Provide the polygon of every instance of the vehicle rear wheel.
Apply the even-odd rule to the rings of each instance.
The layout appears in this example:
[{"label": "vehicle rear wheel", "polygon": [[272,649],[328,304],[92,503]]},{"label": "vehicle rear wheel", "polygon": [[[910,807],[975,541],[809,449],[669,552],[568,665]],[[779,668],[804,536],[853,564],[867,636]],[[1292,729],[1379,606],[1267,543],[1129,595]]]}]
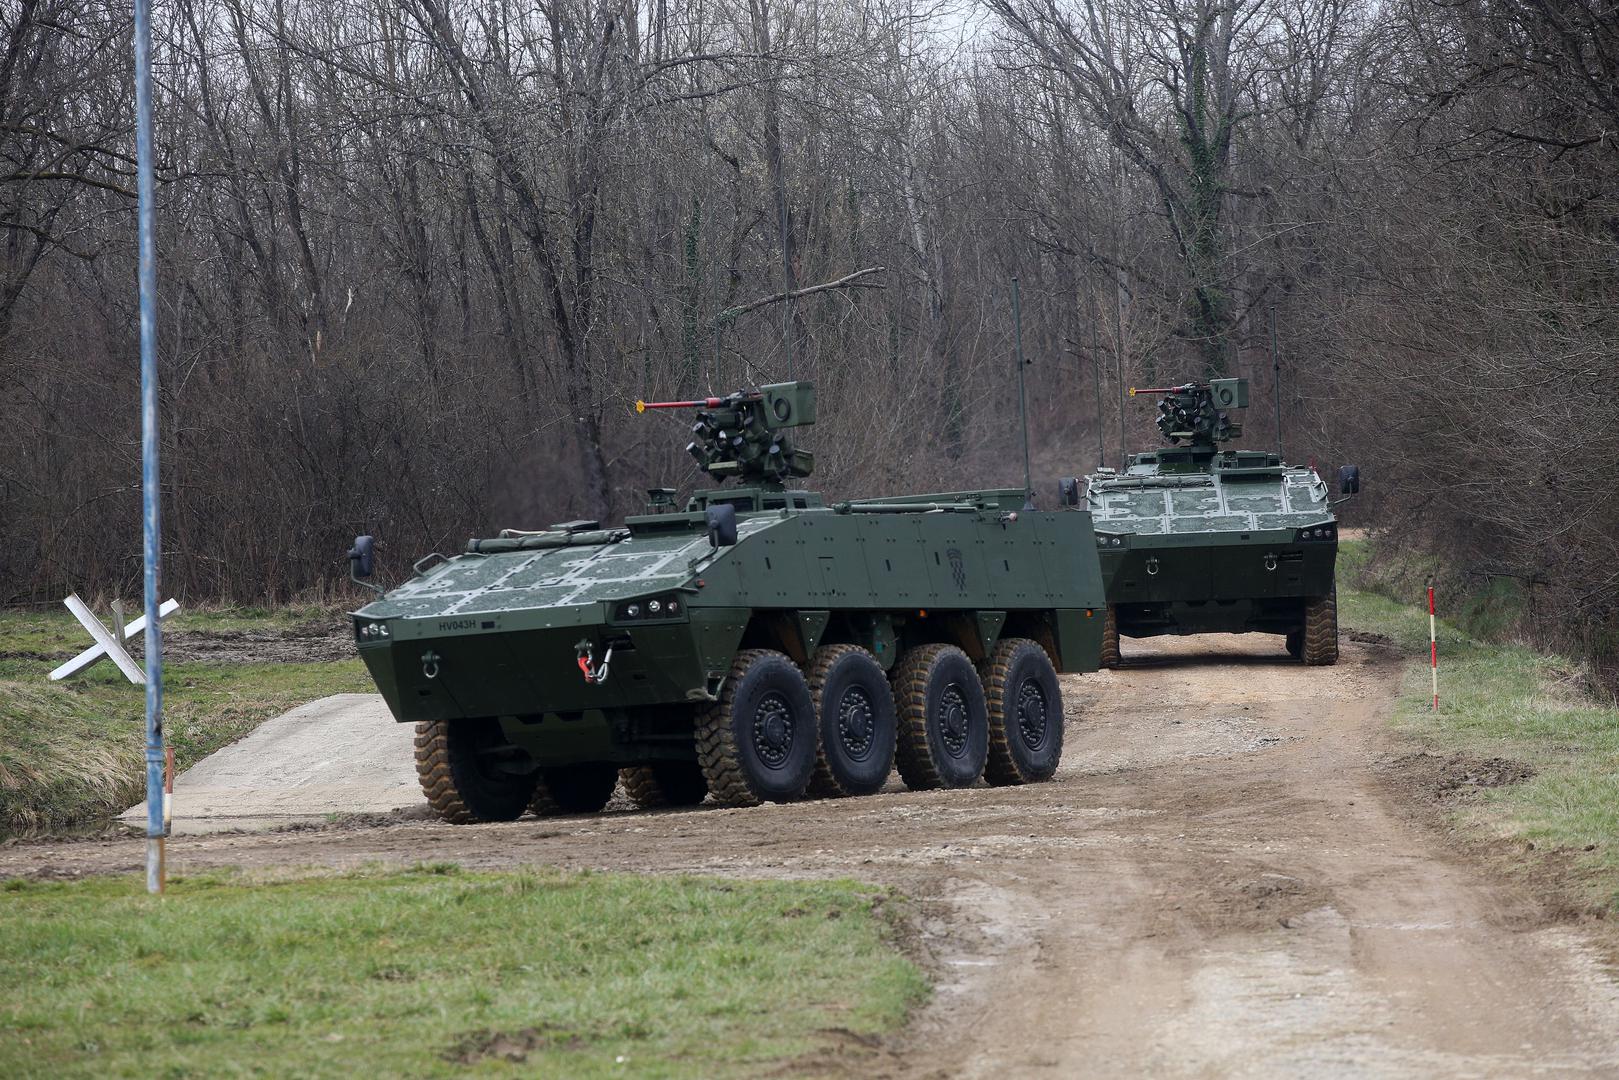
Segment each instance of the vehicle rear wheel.
[{"label": "vehicle rear wheel", "polygon": [[809,687],[803,675],[787,656],[774,650],[754,649],[738,652],[718,701],[698,714],[696,729],[698,756],[708,787],[719,803],[738,806],[795,799],[804,793],[814,768],[817,754],[815,715]]},{"label": "vehicle rear wheel", "polygon": [[1303,634],[1302,658],[1305,665],[1322,666],[1335,664],[1339,654],[1338,625],[1336,606],[1336,588],[1327,596],[1310,598],[1306,601]]},{"label": "vehicle rear wheel", "polygon": [[856,645],[839,644],[819,647],[812,658],[808,679],[819,730],[819,753],[808,791],[812,796],[827,797],[868,795],[880,790],[892,769],[897,735],[893,696],[885,672],[870,652]]},{"label": "vehicle rear wheel", "polygon": [[1104,668],[1117,668],[1121,662],[1120,647],[1116,608],[1110,604],[1106,609],[1104,620],[1100,659],[1100,666]]},{"label": "vehicle rear wheel", "polygon": [[907,786],[913,790],[966,787],[976,781],[984,770],[989,742],[987,707],[983,689],[974,666],[963,651],[953,645],[927,644],[906,651],[892,677],[898,727],[895,763]]},{"label": "vehicle rear wheel", "polygon": [[641,809],[696,806],[708,795],[708,785],[699,763],[670,761],[623,768],[620,772],[620,777],[630,799]]},{"label": "vehicle rear wheel", "polygon": [[587,763],[562,767],[539,769],[538,780],[528,808],[538,816],[593,813],[601,810],[610,799],[618,782],[618,768],[610,763]]},{"label": "vehicle rear wheel", "polygon": [[528,806],[538,784],[538,773],[517,771],[513,766],[523,758],[523,752],[508,741],[498,721],[491,718],[417,722],[414,742],[416,770],[424,794],[438,818],[457,824],[516,820]]},{"label": "vehicle rear wheel", "polygon": [[986,696],[989,736],[985,778],[991,785],[1012,785],[1049,780],[1060,763],[1063,745],[1064,721],[1060,689],[1054,668],[1044,648],[1030,639],[1007,639],[999,642],[979,669]]}]

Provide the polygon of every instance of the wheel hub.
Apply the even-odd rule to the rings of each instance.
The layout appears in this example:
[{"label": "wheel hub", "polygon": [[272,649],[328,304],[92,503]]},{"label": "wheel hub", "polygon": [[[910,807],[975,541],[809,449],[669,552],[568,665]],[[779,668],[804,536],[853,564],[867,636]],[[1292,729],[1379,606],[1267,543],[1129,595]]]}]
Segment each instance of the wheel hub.
[{"label": "wheel hub", "polygon": [[946,751],[953,757],[959,757],[964,754],[967,744],[968,711],[965,694],[958,685],[951,684],[940,697],[938,712],[938,726]]},{"label": "wheel hub", "polygon": [[771,693],[761,701],[756,711],[753,724],[754,744],[760,759],[769,767],[778,768],[788,759],[794,739],[794,724],[792,714],[784,697],[778,693]]},{"label": "wheel hub", "polygon": [[874,719],[872,702],[862,687],[849,687],[840,698],[838,709],[838,728],[840,743],[848,756],[856,760],[864,759],[871,751],[873,740]]},{"label": "wheel hub", "polygon": [[1024,681],[1018,692],[1016,706],[1018,730],[1025,745],[1034,750],[1040,749],[1046,740],[1048,725],[1048,703],[1042,689],[1036,680],[1031,678]]}]

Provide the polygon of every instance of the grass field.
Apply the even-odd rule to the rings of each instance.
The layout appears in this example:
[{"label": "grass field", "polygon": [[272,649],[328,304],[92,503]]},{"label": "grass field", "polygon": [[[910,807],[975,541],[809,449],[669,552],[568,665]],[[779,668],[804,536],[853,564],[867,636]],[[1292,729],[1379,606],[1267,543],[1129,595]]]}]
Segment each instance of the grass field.
[{"label": "grass field", "polygon": [[7,882],[0,904],[0,1037],[0,1076],[212,1076],[245,1075],[418,1077],[475,1075],[696,1077],[758,1075],[773,1066],[894,1028],[927,992],[921,973],[894,947],[884,892],[852,883],[773,883],[548,872],[476,873],[435,864],[410,870],[255,881],[231,875],[174,881],[165,898],[148,898],[133,878],[104,878],[71,883]]},{"label": "grass field", "polygon": [[[0,833],[70,828],[120,811],[144,797],[144,691],[127,683],[109,660],[62,684],[47,681],[48,671],[89,644],[88,636],[67,611],[0,611]],[[338,661],[302,663],[165,662],[166,733],[180,769],[239,738],[273,715],[326,694],[374,689],[357,658]],[[273,613],[260,611],[180,612],[164,623],[167,630],[197,633],[296,628],[317,621],[329,625],[336,616],[330,612],[286,608]]]},{"label": "grass field", "polygon": [[[1524,842],[1525,860],[1553,857],[1568,861],[1587,900],[1595,906],[1619,908],[1619,711],[1589,694],[1584,672],[1577,663],[1508,642],[1490,641],[1465,633],[1446,620],[1439,621],[1440,709],[1431,710],[1427,612],[1369,592],[1345,590],[1340,593],[1340,616],[1345,628],[1381,634],[1414,660],[1405,669],[1403,693],[1393,722],[1398,731],[1418,745],[1437,752],[1466,754],[1479,759],[1503,758],[1529,765],[1536,774],[1522,782],[1488,789],[1458,803],[1454,815],[1461,824],[1481,834]],[[1365,551],[1350,549],[1346,567],[1351,575]]]}]

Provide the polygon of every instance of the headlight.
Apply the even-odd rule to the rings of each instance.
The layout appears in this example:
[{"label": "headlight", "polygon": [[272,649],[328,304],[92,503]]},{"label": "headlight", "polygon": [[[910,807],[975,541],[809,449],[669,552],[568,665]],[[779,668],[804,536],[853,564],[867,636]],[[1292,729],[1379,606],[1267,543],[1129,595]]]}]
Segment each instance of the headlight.
[{"label": "headlight", "polygon": [[1323,525],[1309,527],[1297,530],[1296,537],[1298,542],[1332,541],[1336,540],[1336,526],[1334,522]]},{"label": "headlight", "polygon": [[614,610],[613,620],[619,622],[645,622],[657,620],[666,620],[680,616],[682,612],[682,603],[677,595],[667,595],[654,598],[621,603]]},{"label": "headlight", "polygon": [[389,638],[391,634],[386,623],[380,622],[356,622],[356,640],[366,641]]}]

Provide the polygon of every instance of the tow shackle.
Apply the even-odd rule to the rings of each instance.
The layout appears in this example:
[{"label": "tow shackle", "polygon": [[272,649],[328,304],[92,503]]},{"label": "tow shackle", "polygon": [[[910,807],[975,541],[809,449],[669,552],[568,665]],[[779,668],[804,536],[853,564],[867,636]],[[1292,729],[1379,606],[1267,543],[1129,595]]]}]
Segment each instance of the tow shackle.
[{"label": "tow shackle", "polygon": [[599,664],[594,661],[592,643],[587,639],[583,639],[576,644],[576,662],[586,683],[592,685],[601,685],[607,681],[613,649],[609,644]]}]

